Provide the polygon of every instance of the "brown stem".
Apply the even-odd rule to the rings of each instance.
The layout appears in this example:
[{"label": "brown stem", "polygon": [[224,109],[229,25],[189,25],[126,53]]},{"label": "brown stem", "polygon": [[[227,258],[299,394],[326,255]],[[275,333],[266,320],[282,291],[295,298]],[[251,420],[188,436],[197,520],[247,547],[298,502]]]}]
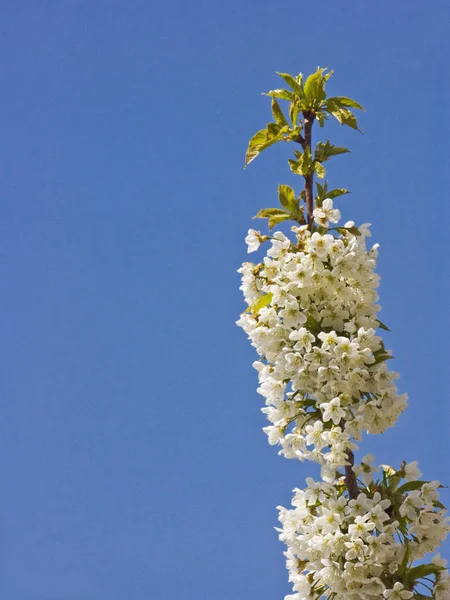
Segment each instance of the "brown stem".
[{"label": "brown stem", "polygon": [[347,455],[347,459],[350,464],[345,466],[345,481],[349,494],[350,499],[356,499],[359,494],[359,489],[357,483],[356,476],[353,470],[354,460],[354,455],[352,451],[348,449]]},{"label": "brown stem", "polygon": [[305,141],[304,137],[300,134],[299,134],[294,138],[291,140],[302,145],[303,147],[305,143]]},{"label": "brown stem", "polygon": [[[305,189],[306,219],[308,224],[311,228],[313,221],[313,186],[314,172],[312,171],[309,175],[305,176]],[[304,150],[309,147],[310,152],[312,153],[312,128],[315,115],[313,111],[303,111],[304,121],[304,137],[302,145]]]}]

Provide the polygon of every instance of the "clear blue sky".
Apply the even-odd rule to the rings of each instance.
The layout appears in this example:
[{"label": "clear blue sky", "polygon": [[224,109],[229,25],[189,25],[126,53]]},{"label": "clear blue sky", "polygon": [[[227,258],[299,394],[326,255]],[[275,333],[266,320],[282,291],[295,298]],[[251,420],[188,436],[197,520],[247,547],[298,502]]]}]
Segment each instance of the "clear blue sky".
[{"label": "clear blue sky", "polygon": [[380,261],[382,318],[392,329],[385,339],[396,356],[395,367],[402,375],[399,387],[410,394],[410,408],[388,434],[366,437],[360,453],[374,452],[379,462],[419,460],[425,477],[450,483],[449,452],[448,299],[449,82],[448,1],[307,2],[207,1],[76,0],[2,2],[0,29],[1,212],[0,225],[1,422],[0,427],[0,596],[1,600],[280,600],[289,590],[281,545],[276,538],[276,505],[290,503],[291,490],[317,471],[314,466],[283,459],[266,442],[253,368],[254,351],[234,323],[243,307],[236,270],[247,257],[243,239],[258,208],[273,205],[278,182],[289,183],[285,149],[269,151],[243,172],[243,156],[249,137],[269,119],[268,100],[259,94],[279,84],[274,71],[309,72],[319,65],[335,69],[329,92],[354,97],[368,109],[359,122],[365,135],[330,126],[332,140],[352,148],[353,154],[333,160],[329,183],[353,190],[340,204],[346,218],[373,223],[373,240],[381,243]]}]

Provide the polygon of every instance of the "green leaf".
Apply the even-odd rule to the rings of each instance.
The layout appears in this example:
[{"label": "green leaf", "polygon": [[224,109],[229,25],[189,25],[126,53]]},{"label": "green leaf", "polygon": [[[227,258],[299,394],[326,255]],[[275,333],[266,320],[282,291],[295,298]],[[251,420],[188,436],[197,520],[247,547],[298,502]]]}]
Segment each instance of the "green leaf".
[{"label": "green leaf", "polygon": [[340,189],[335,189],[331,190],[326,193],[325,197],[332,199],[333,199],[341,195],[347,194],[351,193],[349,191],[343,188],[338,188]]},{"label": "green leaf", "polygon": [[277,123],[273,122],[269,123],[268,123],[266,127],[267,127],[268,136],[270,137],[279,135],[282,126]]},{"label": "green leaf", "polygon": [[263,209],[258,212],[257,215],[252,218],[268,218],[276,216],[282,214],[288,214],[284,211],[278,208],[266,208],[268,209]]},{"label": "green leaf", "polygon": [[328,186],[327,182],[324,182],[323,186],[318,182],[316,181],[317,192],[317,196],[315,198],[315,206],[319,208],[323,205],[323,201],[327,196],[327,192]]},{"label": "green leaf", "polygon": [[324,193],[326,189],[327,185],[326,181],[323,186],[318,182],[316,182],[316,184],[318,195],[319,197],[324,198]]},{"label": "green leaf", "polygon": [[386,353],[375,351],[374,354],[375,361],[370,365],[368,366],[373,366],[385,361],[395,358],[393,356]]},{"label": "green leaf", "polygon": [[346,125],[358,131],[360,131],[358,127],[357,120],[353,113],[347,109],[342,109],[340,110],[341,116],[341,121],[342,125]]},{"label": "green leaf", "polygon": [[300,108],[298,102],[292,101],[289,105],[289,116],[293,127],[297,127],[297,121]]},{"label": "green leaf", "polygon": [[285,100],[292,100],[293,96],[292,92],[285,89],[276,89],[262,94],[262,95],[274,97]]},{"label": "green leaf", "polygon": [[430,483],[426,481],[422,481],[416,480],[418,481],[411,481],[406,483],[399,487],[397,491],[402,494],[407,492],[416,490],[422,487],[425,483]]},{"label": "green leaf", "polygon": [[309,146],[307,146],[304,151],[303,156],[303,165],[305,169],[310,171],[312,167],[312,156],[311,151]]},{"label": "green leaf", "polygon": [[271,110],[272,108],[272,114],[277,124],[281,126],[285,126],[289,124],[288,123],[279,104],[275,97],[272,97]]},{"label": "green leaf", "polygon": [[300,214],[292,214],[289,212],[282,210],[278,208],[269,208],[267,209],[262,209],[254,218],[268,218],[268,224],[270,230],[277,224],[287,220],[295,220]]},{"label": "green leaf", "polygon": [[291,220],[292,216],[289,214],[284,213],[284,214],[275,215],[269,218],[268,223],[269,229],[271,229],[276,225],[287,220]]},{"label": "green leaf", "polygon": [[420,565],[409,570],[406,577],[408,584],[404,587],[408,587],[413,584],[413,582],[429,575],[436,575],[438,572],[443,570],[443,567],[437,565],[432,563]]},{"label": "green leaf", "polygon": [[283,139],[284,132],[279,131],[281,129],[276,123],[269,123],[267,128],[259,131],[251,138],[248,147],[245,157],[245,167],[257,157],[259,153],[274,144]]},{"label": "green leaf", "polygon": [[261,309],[267,306],[271,303],[273,296],[274,295],[270,292],[269,292],[254,302],[250,307],[250,309],[253,315],[257,315]]},{"label": "green leaf", "polygon": [[283,79],[292,89],[297,95],[300,98],[302,98],[304,94],[303,93],[302,85],[291,75],[290,74],[277,72],[278,75],[283,78]]},{"label": "green leaf", "polygon": [[288,211],[292,213],[296,212],[299,207],[299,199],[296,199],[294,190],[288,185],[282,184],[278,186],[278,197],[281,205]]},{"label": "green leaf", "polygon": [[325,120],[328,118],[326,114],[322,111],[317,111],[316,113],[316,117],[319,123],[320,127],[323,127],[325,123]]},{"label": "green leaf", "polygon": [[337,104],[343,107],[346,107],[358,109],[364,111],[364,109],[360,104],[353,100],[347,97],[341,96],[337,96],[339,97],[330,97],[327,102],[331,100],[332,101]]},{"label": "green leaf", "polygon": [[[339,227],[329,228],[328,231],[336,230],[343,234],[347,232],[351,234],[356,236],[360,236],[361,234],[360,230],[355,226],[349,227],[343,227],[337,226]],[[377,352],[381,355],[382,354],[387,354],[384,349],[382,349],[374,353],[374,357],[377,353]],[[328,193],[327,195],[327,199],[329,197]],[[371,363],[374,364],[376,363]]]},{"label": "green leaf", "polygon": [[408,545],[407,545],[405,549],[405,553],[401,564],[397,572],[398,577],[403,580],[403,577],[406,571],[410,556],[410,549]]},{"label": "green leaf", "polygon": [[327,160],[333,156],[341,154],[351,152],[346,148],[332,145],[328,140],[325,143],[319,142],[316,147],[315,152],[315,159],[323,162]]},{"label": "green leaf", "polygon": [[320,179],[323,179],[324,178],[326,174],[326,170],[325,169],[321,163],[317,161],[314,161],[313,163],[313,167],[317,175]]},{"label": "green leaf", "polygon": [[307,100],[309,104],[311,104],[310,108],[315,108],[321,105],[321,104],[326,97],[325,90],[325,84],[326,80],[324,76],[325,69],[318,68],[316,72],[308,76],[305,82],[304,87],[304,93]]},{"label": "green leaf", "polygon": [[383,322],[378,319],[377,318],[378,326],[379,328],[386,331],[390,332],[391,331]]},{"label": "green leaf", "polygon": [[356,118],[351,111],[341,105],[339,101],[336,100],[336,98],[328,98],[326,104],[326,110],[333,116],[338,120],[341,125],[346,125],[354,129],[359,131]]},{"label": "green leaf", "polygon": [[311,333],[316,334],[320,332],[321,330],[321,326],[319,322],[313,317],[310,315],[309,317],[308,315],[306,322],[305,321],[305,326]]},{"label": "green leaf", "polygon": [[294,151],[297,158],[297,162],[289,158],[288,162],[292,171],[297,174],[305,176],[311,173],[312,167],[312,158],[311,153],[309,147],[306,147],[305,151],[302,153],[298,151]]}]

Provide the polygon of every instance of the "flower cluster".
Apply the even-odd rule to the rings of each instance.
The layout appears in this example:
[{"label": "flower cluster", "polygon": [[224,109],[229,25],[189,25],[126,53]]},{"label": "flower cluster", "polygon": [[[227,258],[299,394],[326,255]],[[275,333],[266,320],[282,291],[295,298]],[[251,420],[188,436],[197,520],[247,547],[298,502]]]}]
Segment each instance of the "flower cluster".
[{"label": "flower cluster", "polygon": [[[388,369],[386,362],[391,357],[376,330],[384,325],[377,319],[379,278],[374,272],[377,255],[377,244],[367,251],[365,238],[370,235],[367,225],[356,228],[353,221],[329,231],[324,226],[339,219],[338,211],[333,208],[331,199],[314,211],[321,228],[312,233],[307,226],[293,227],[294,242],[281,232],[274,233],[265,257],[260,264],[246,262],[239,271],[242,276],[242,288],[248,308],[237,323],[244,329],[261,358],[253,364],[259,375],[259,393],[265,398],[266,406],[263,410],[271,424],[265,428],[270,444],[281,444],[281,453],[288,458],[309,459],[324,465],[324,472],[332,478],[336,468],[345,464],[347,451],[356,448],[352,438],[359,441],[363,432],[380,433],[392,426],[407,404],[406,395],[399,395],[394,382],[398,375]],[[250,229],[246,240],[250,251],[256,250],[268,237]]]},{"label": "flower cluster", "polygon": [[436,600],[448,600],[450,596],[450,579],[443,560],[436,556],[431,563],[413,566],[414,562],[436,549],[446,536],[450,528],[443,508],[438,499],[439,481],[425,482],[412,479],[419,474],[415,463],[404,465],[397,471],[386,465],[381,466],[381,479],[368,481],[369,474],[379,470],[372,467],[368,469],[369,460],[355,469],[365,475],[366,483],[360,482],[360,493],[356,499],[349,499],[343,479],[337,479],[333,484],[307,479],[307,488],[303,490],[296,489],[290,510],[279,507],[280,538],[287,546],[287,566],[294,591],[286,600],[311,600],[322,597],[346,600],[406,599],[426,593],[428,587]]},{"label": "flower cluster", "polygon": [[450,531],[445,509],[438,497],[439,482],[421,481],[416,462],[402,464],[398,471],[386,465],[373,467],[374,456],[366,455],[360,464],[354,465],[354,452],[363,432],[380,433],[392,426],[407,404],[406,395],[399,395],[394,382],[399,375],[388,369],[387,362],[392,357],[378,333],[387,327],[377,318],[379,277],[375,273],[377,245],[367,250],[366,239],[370,234],[367,224],[357,228],[353,222],[329,229],[330,223],[338,223],[340,214],[328,197],[313,213],[316,226],[293,227],[294,240],[277,231],[271,238],[251,229],[246,239],[249,253],[258,250],[261,244],[270,241],[270,245],[261,264],[244,263],[241,269],[243,293],[248,307],[237,323],[247,334],[261,359],[254,363],[259,379],[258,391],[265,399],[264,412],[271,424],[264,428],[271,444],[279,444],[284,457],[313,460],[322,466],[322,483],[307,479],[306,490],[296,489],[290,510],[280,507],[280,538],[287,546],[287,565],[294,592],[284,600],[317,600],[322,597],[337,600],[427,600],[450,600],[450,577],[443,560],[437,554],[429,564],[417,564],[427,553],[434,552]]}]

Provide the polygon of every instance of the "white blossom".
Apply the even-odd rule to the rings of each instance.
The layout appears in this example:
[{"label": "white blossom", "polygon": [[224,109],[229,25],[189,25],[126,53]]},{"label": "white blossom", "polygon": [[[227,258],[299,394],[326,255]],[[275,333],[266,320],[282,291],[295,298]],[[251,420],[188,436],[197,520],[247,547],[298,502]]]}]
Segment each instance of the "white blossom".
[{"label": "white blossom", "polygon": [[[308,477],[306,490],[295,489],[291,509],[279,508],[280,529],[278,529],[280,540],[286,544],[287,567],[294,590],[303,595],[292,596],[297,599],[304,598],[335,595],[337,600],[346,600],[354,594],[361,600],[371,600],[381,596],[387,599],[406,600],[412,597],[413,592],[403,586],[400,569],[407,551],[405,573],[414,568],[416,561],[424,558],[428,544],[439,545],[450,530],[447,516],[436,499],[432,505],[427,504],[422,496],[422,489],[402,492],[400,477],[396,489],[396,509],[411,497],[418,513],[411,516],[405,515],[402,523],[395,519],[390,500],[382,498],[380,491],[385,489],[383,476],[363,488],[357,499],[349,499],[345,486],[339,478],[332,483],[316,482]],[[448,572],[444,569],[445,563],[438,554],[433,560],[428,575],[434,577],[434,587],[438,597],[444,598],[449,586]],[[427,528],[416,527],[419,522],[427,523]],[[432,489],[437,490],[433,482]]]},{"label": "white blossom", "polygon": [[[294,241],[279,231],[274,233],[265,256],[259,264],[245,262],[239,270],[242,278],[241,289],[248,307],[237,323],[247,334],[260,358],[252,364],[258,373],[258,392],[265,400],[263,411],[270,424],[263,428],[270,444],[278,446],[280,454],[290,459],[310,460],[320,464],[322,481],[316,482],[308,477],[305,490],[295,489],[291,510],[279,506],[280,540],[286,544],[286,562],[293,591],[285,600],[316,600],[330,597],[334,600],[407,600],[422,592],[423,579],[416,567],[417,562],[438,548],[450,530],[449,521],[439,498],[439,481],[423,482],[416,461],[405,463],[397,470],[387,465],[373,466],[374,456],[366,453],[359,464],[353,464],[353,453],[364,432],[381,433],[393,426],[407,404],[407,395],[398,393],[395,382],[399,375],[389,369],[387,360],[392,356],[378,333],[380,327],[377,289],[380,279],[375,272],[378,244],[366,249],[366,241],[370,234],[368,223],[357,228],[352,220],[336,231],[323,229],[341,217],[330,198],[312,213],[320,231],[311,232],[308,226],[293,227]],[[445,563],[438,554],[426,566],[427,581],[434,600],[450,600],[450,578]],[[250,229],[246,241],[250,253],[270,238]],[[348,492],[346,473],[350,466],[356,477],[357,492]]]},{"label": "white blossom", "polygon": [[[258,368],[259,392],[266,400],[264,411],[271,425],[265,428],[271,443],[280,445],[280,453],[289,458],[314,460],[329,470],[345,464],[346,451],[358,448],[353,440],[359,440],[363,432],[380,433],[392,426],[406,406],[406,395],[399,395],[394,382],[398,375],[388,369],[386,359],[389,355],[378,333],[378,277],[374,272],[376,264],[376,248],[368,251],[365,244],[369,232],[365,225],[364,235],[356,235],[354,222],[345,225],[353,231],[341,230],[335,237],[329,233],[310,232],[305,226],[293,228],[297,240],[292,241],[280,231],[274,233],[262,262],[258,264],[244,263],[241,269],[243,293],[250,310],[241,316],[237,324],[244,329],[261,358],[259,362],[268,368]],[[318,420],[324,422],[324,433],[314,441],[311,433],[305,430]],[[324,201],[321,209],[330,221],[339,218],[329,199]],[[252,248],[262,238],[260,233],[250,229],[248,242]],[[409,468],[413,477],[414,473],[412,462]],[[261,302],[263,307],[251,310]]]},{"label": "white blossom", "polygon": [[314,221],[319,225],[324,227],[328,227],[329,222],[336,223],[339,221],[341,214],[338,209],[333,209],[333,202],[331,198],[326,198],[323,202],[321,207],[314,209],[313,213]]}]

